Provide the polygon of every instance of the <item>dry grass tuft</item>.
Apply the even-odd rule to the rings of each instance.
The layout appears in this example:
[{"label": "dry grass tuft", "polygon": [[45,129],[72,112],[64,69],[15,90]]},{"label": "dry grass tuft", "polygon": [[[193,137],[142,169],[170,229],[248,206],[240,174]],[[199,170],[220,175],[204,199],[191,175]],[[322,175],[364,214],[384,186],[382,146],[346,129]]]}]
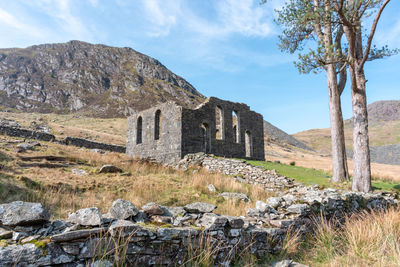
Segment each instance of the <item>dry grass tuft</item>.
[{"label": "dry grass tuft", "polygon": [[[181,206],[193,202],[202,201],[218,205],[217,213],[239,216],[245,214],[248,208],[253,207],[256,200],[264,200],[272,195],[261,187],[240,183],[232,178],[221,174],[213,174],[203,170],[196,172],[192,170],[184,171],[145,162],[133,160],[124,154],[114,153],[101,154],[78,148],[49,143],[43,143],[42,147],[24,154],[23,156],[35,156],[52,155],[65,157],[68,164],[74,164],[75,166],[59,168],[41,168],[37,167],[23,168],[18,165],[20,161],[17,154],[11,149],[0,148],[1,152],[11,159],[4,163],[7,167],[0,172],[0,201],[5,202],[16,200],[40,202],[50,209],[54,218],[65,218],[67,214],[80,208],[95,206],[99,207],[103,212],[107,212],[112,202],[119,197],[125,199],[140,207],[149,202],[156,202],[162,205],[171,206]],[[254,202],[247,203],[224,199],[218,196],[218,193],[226,191],[246,193]],[[124,173],[101,174],[97,172],[101,166],[107,164],[112,164],[122,169]],[[76,175],[71,170],[75,168],[84,170],[89,174],[85,176]],[[216,193],[207,192],[207,184],[213,184],[217,189]]]},{"label": "dry grass tuft", "polygon": [[344,225],[337,227],[333,224],[325,221],[319,224],[314,238],[308,239],[303,245],[304,251],[296,253],[298,257],[312,266],[368,266],[400,266],[400,213],[398,209],[391,209],[384,212],[361,213],[353,216],[347,219]]}]

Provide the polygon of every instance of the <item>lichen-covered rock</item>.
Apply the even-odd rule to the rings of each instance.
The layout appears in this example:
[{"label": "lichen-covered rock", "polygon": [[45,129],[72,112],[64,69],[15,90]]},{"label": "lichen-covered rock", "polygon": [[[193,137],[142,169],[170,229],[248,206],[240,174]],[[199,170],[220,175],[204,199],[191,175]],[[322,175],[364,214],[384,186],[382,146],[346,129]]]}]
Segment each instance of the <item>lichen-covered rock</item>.
[{"label": "lichen-covered rock", "polygon": [[266,204],[270,206],[275,209],[279,207],[280,206],[282,201],[283,201],[283,198],[279,197],[271,197],[266,200]]},{"label": "lichen-covered rock", "polygon": [[228,223],[228,219],[226,217],[214,214],[215,213],[205,213],[197,222],[198,225],[205,227],[205,229],[207,229],[211,230],[224,228],[227,223]]},{"label": "lichen-covered rock", "polygon": [[111,218],[123,220],[136,216],[138,212],[137,208],[130,202],[122,199],[118,199],[113,202],[113,203],[108,213],[110,214]]},{"label": "lichen-covered rock", "polygon": [[201,202],[194,202],[196,203],[192,203],[185,206],[184,208],[187,212],[194,213],[210,213],[217,208],[217,206],[212,204]]},{"label": "lichen-covered rock", "polygon": [[50,217],[50,213],[44,208],[42,204],[38,203],[25,202],[19,201],[15,201],[10,203],[0,205],[0,220],[3,225],[7,226],[26,225],[30,225],[44,223],[48,221]]},{"label": "lichen-covered rock", "polygon": [[275,209],[268,205],[264,202],[260,201],[257,201],[256,204],[256,209],[260,211],[263,214],[267,214],[271,213],[275,214],[278,212]]},{"label": "lichen-covered rock", "polygon": [[310,212],[310,208],[309,205],[305,204],[295,204],[290,206],[285,210],[289,213],[297,214],[302,215],[306,214]]},{"label": "lichen-covered rock", "polygon": [[68,221],[72,223],[81,225],[86,226],[96,226],[101,225],[102,221],[102,215],[100,211],[97,207],[90,207],[92,208],[87,208],[81,209],[77,211],[74,213],[69,214]]},{"label": "lichen-covered rock", "polygon": [[123,170],[113,165],[109,165],[111,164],[107,165],[104,165],[100,168],[99,173],[119,173],[123,172]]}]

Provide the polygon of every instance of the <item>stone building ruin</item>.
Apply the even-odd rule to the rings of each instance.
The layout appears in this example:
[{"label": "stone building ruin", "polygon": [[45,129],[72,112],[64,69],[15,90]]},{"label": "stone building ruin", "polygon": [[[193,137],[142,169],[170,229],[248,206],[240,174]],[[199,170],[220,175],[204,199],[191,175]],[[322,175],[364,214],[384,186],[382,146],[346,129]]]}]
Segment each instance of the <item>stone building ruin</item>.
[{"label": "stone building ruin", "polygon": [[132,157],[147,158],[152,158],[160,162],[169,163],[177,162],[187,154],[202,152],[228,158],[243,158],[265,160],[264,147],[263,116],[253,111],[245,104],[226,101],[212,97],[194,109],[188,109],[171,102],[164,103],[152,108],[132,114],[128,119],[127,142],[126,153]]}]

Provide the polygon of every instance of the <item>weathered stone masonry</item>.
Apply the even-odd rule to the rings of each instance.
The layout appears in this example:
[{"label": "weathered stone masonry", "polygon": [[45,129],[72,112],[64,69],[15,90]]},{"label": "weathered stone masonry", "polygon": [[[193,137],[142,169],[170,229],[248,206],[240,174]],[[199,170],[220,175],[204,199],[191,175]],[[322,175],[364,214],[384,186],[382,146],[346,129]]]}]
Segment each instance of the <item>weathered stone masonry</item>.
[{"label": "weathered stone masonry", "polygon": [[147,110],[133,114],[128,120],[127,145],[127,153],[134,157],[149,157],[166,163],[177,162],[187,154],[199,152],[225,157],[250,158],[264,160],[264,148],[263,119],[261,115],[253,111],[245,104],[226,101],[211,97],[195,109],[188,109],[169,102]]}]

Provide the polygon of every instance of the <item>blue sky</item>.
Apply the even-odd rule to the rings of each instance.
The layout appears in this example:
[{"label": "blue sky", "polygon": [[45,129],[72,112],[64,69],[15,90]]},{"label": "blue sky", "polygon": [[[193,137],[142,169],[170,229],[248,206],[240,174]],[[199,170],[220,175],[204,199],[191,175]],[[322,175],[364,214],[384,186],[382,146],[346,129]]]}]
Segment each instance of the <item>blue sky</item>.
[{"label": "blue sky", "polygon": [[[328,94],[324,73],[318,74],[300,75],[292,63],[298,56],[281,53],[277,47],[279,29],[273,22],[274,8],[278,8],[285,1],[271,0],[266,5],[260,6],[258,0],[0,0],[0,47],[24,47],[36,44],[78,40],[115,46],[132,48],[157,59],[174,72],[187,80],[206,96],[212,96],[248,104],[254,110],[262,114],[266,120],[286,131],[292,133],[313,128],[329,127]],[[367,63],[366,67],[368,103],[388,99],[400,99],[400,54],[390,58]],[[379,46],[387,44],[392,47],[400,47],[400,0],[392,0],[385,11],[378,27],[375,42]],[[342,99],[344,118],[351,118],[351,101],[349,88],[346,88]]]}]

